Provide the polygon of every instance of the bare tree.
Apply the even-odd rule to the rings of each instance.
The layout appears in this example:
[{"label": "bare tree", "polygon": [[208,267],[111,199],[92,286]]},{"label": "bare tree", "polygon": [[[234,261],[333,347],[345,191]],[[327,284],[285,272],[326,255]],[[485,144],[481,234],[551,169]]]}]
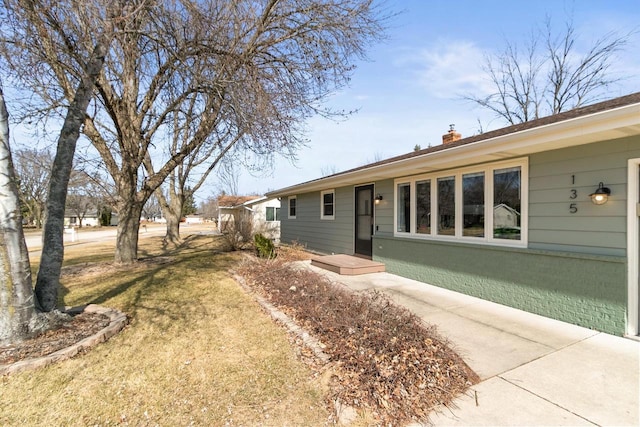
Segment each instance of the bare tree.
[{"label": "bare tree", "polygon": [[204,201],[200,202],[199,210],[204,218],[207,220],[216,220],[218,217],[218,202],[216,197],[210,196]]},{"label": "bare tree", "polygon": [[[177,246],[181,241],[179,229],[184,210],[185,202],[189,197],[193,198],[194,193],[200,189],[216,166],[222,161],[223,166],[229,164],[227,154],[241,139],[243,135],[231,129],[224,129],[225,123],[220,123],[210,134],[207,142],[194,149],[169,175],[164,184],[155,191],[155,195],[162,210],[163,215],[166,221],[166,232],[163,242],[165,246]],[[201,116],[193,114],[193,104],[185,113],[179,110],[173,112],[171,152],[177,152],[192,140],[193,134],[200,127],[198,122],[202,120]],[[145,162],[146,171],[150,174],[155,174],[150,155]]]},{"label": "bare tree", "polygon": [[[184,159],[201,145],[211,142],[208,137],[220,126],[233,130],[248,146],[259,147],[259,152],[270,153],[286,146],[292,152],[300,144],[304,120],[320,111],[320,104],[331,92],[347,84],[353,67],[352,60],[364,54],[364,48],[381,33],[380,17],[371,0],[240,0],[232,2],[220,0],[182,0],[143,3],[136,19],[120,23],[97,85],[99,98],[85,118],[83,130],[102,158],[116,186],[116,207],[119,217],[116,257],[117,262],[133,262],[137,256],[139,220],[144,203]],[[39,48],[25,46],[22,55],[38,63],[47,70],[45,77],[25,71],[24,83],[36,88],[49,107],[56,107],[60,99],[72,99],[68,75],[79,75],[78,61],[66,61],[43,54]],[[171,152],[164,143],[173,112],[190,111],[202,118],[189,141],[176,152]],[[87,57],[94,45],[90,34],[79,30],[71,41],[72,49],[66,49],[59,55]],[[163,152],[168,155],[162,164],[155,165],[154,173],[141,180],[147,156]],[[93,0],[82,4],[103,8],[99,0]]]},{"label": "bare tree", "polygon": [[22,217],[19,206],[18,191],[9,142],[9,117],[1,84],[0,85],[0,258],[0,345],[22,340],[30,334],[29,326],[36,314],[33,295],[31,271],[28,253],[22,227]]},{"label": "bare tree", "polygon": [[500,54],[486,56],[484,70],[494,91],[486,96],[468,95],[463,97],[491,111],[498,117],[510,124],[521,123],[575,108],[606,98],[607,88],[620,79],[609,74],[610,67],[614,63],[616,55],[626,46],[628,35],[621,36],[615,33],[608,33],[596,40],[586,52],[581,53],[576,46],[578,35],[571,21],[566,23],[563,31],[557,35],[554,31],[550,19],[546,19],[544,31],[533,32],[527,43],[522,47],[508,41],[504,50]]},{"label": "bare tree", "polygon": [[143,214],[146,220],[153,220],[160,217],[162,211],[161,208],[160,203],[158,199],[154,194],[149,197],[143,208]]},{"label": "bare tree", "polygon": [[29,222],[35,224],[37,228],[41,228],[43,223],[47,192],[49,184],[51,165],[53,161],[53,154],[48,150],[42,150],[25,148],[15,151],[14,156],[14,163],[15,169],[19,182],[19,193],[21,204],[26,210]]},{"label": "bare tree", "polygon": [[[97,4],[80,4],[73,0],[67,2],[49,1],[4,0],[6,29],[3,26],[2,53],[10,69],[19,74],[21,79],[37,78],[43,84],[32,86],[41,97],[55,101],[51,108],[59,107],[62,101],[55,95],[61,95],[69,103],[63,107],[66,112],[58,140],[48,191],[47,214],[43,235],[43,247],[40,266],[35,290],[37,309],[48,313],[56,308],[61,267],[64,254],[63,238],[64,216],[68,184],[71,173],[76,145],[89,103],[93,97],[94,87],[102,68],[113,37],[117,11],[123,12],[125,8],[117,3],[110,3],[102,8]],[[57,79],[59,86],[50,87],[50,79]],[[59,67],[48,67],[51,62],[59,64]],[[81,38],[81,34],[90,34],[89,38]],[[75,68],[75,74],[68,73]]]},{"label": "bare tree", "polygon": [[320,171],[322,177],[333,175],[339,172],[338,168],[335,164],[332,164],[328,165],[322,166]]},{"label": "bare tree", "polygon": [[105,198],[102,192],[102,186],[98,185],[92,176],[88,175],[84,170],[74,170],[71,175],[69,183],[68,193],[66,203],[66,211],[73,214],[78,220],[78,226],[82,228],[85,217],[89,214],[95,214],[97,217],[99,208],[104,203],[101,203]]}]

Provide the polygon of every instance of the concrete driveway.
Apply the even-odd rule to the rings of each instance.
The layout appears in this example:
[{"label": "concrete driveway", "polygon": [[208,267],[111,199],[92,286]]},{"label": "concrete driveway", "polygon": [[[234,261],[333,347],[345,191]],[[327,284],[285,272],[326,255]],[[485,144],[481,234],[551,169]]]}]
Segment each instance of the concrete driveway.
[{"label": "concrete driveway", "polygon": [[397,302],[412,310],[426,322],[435,325],[482,380],[468,394],[457,399],[453,408],[442,407],[430,418],[434,425],[495,425],[500,426],[577,425],[640,426],[639,412],[640,366],[640,342],[626,338],[613,336],[507,307],[387,273],[375,273],[356,276],[343,276],[313,267],[306,263],[307,267],[355,290],[378,289],[388,294]]}]

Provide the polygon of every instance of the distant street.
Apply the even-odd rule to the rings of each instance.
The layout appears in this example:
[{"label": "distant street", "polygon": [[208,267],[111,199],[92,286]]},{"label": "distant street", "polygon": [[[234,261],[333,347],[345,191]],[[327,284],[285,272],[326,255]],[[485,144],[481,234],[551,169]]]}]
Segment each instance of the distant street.
[{"label": "distant street", "polygon": [[[117,233],[117,227],[84,227],[82,228],[76,228],[72,234],[71,229],[65,230],[64,239],[65,246],[74,245],[74,246],[99,242],[115,241]],[[156,236],[161,236],[165,234],[166,230],[165,224],[150,224],[146,226],[141,225],[139,235],[140,239]],[[29,252],[41,251],[42,246],[42,232],[25,233],[25,239]],[[183,234],[190,234],[194,232],[205,233],[213,232],[216,227],[212,224],[204,224],[192,225],[182,224],[180,229]]]}]

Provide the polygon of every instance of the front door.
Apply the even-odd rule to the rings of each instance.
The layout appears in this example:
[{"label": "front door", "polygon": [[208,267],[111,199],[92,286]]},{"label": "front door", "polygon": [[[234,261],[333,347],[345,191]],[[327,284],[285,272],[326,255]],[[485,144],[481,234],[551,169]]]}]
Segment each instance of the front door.
[{"label": "front door", "polygon": [[365,185],[367,186],[355,187],[355,254],[370,257],[372,256],[372,240],[374,219],[373,216],[373,193],[374,189],[373,185]]}]

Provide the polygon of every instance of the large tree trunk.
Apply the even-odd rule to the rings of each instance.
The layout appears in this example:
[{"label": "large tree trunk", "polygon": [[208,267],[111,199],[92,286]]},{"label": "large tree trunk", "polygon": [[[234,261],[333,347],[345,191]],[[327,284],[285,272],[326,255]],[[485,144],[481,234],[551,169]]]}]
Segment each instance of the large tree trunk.
[{"label": "large tree trunk", "polygon": [[36,301],[39,309],[46,312],[54,310],[57,306],[59,283],[64,252],[63,238],[64,228],[64,215],[68,185],[71,173],[76,144],[79,137],[80,129],[84,121],[86,110],[93,95],[93,88],[104,63],[105,56],[113,36],[110,29],[107,37],[96,44],[87,72],[80,81],[72,103],[69,107],[58,141],[56,154],[52,167],[46,211],[46,220],[43,233],[43,246],[40,266],[35,289]]},{"label": "large tree trunk", "polygon": [[134,263],[137,259],[137,255],[140,221],[142,213],[143,203],[133,200],[128,203],[121,203],[118,209],[118,223],[115,256],[115,263],[129,264]]},{"label": "large tree trunk", "polygon": [[35,315],[31,273],[28,252],[23,234],[22,221],[15,174],[10,151],[8,115],[2,90],[0,87],[0,345],[16,342],[26,338],[30,331],[30,324]]},{"label": "large tree trunk", "polygon": [[163,242],[163,247],[177,247],[182,242],[179,229],[184,199],[183,194],[170,189],[169,194],[169,198],[165,197],[161,192],[157,192],[158,197],[163,215],[166,220],[166,233]]},{"label": "large tree trunk", "polygon": [[176,247],[182,242],[179,229],[180,225],[181,216],[180,214],[181,210],[175,211],[171,208],[163,213],[167,222],[166,223],[166,232],[165,236],[163,240],[163,244],[166,248],[171,246]]}]

